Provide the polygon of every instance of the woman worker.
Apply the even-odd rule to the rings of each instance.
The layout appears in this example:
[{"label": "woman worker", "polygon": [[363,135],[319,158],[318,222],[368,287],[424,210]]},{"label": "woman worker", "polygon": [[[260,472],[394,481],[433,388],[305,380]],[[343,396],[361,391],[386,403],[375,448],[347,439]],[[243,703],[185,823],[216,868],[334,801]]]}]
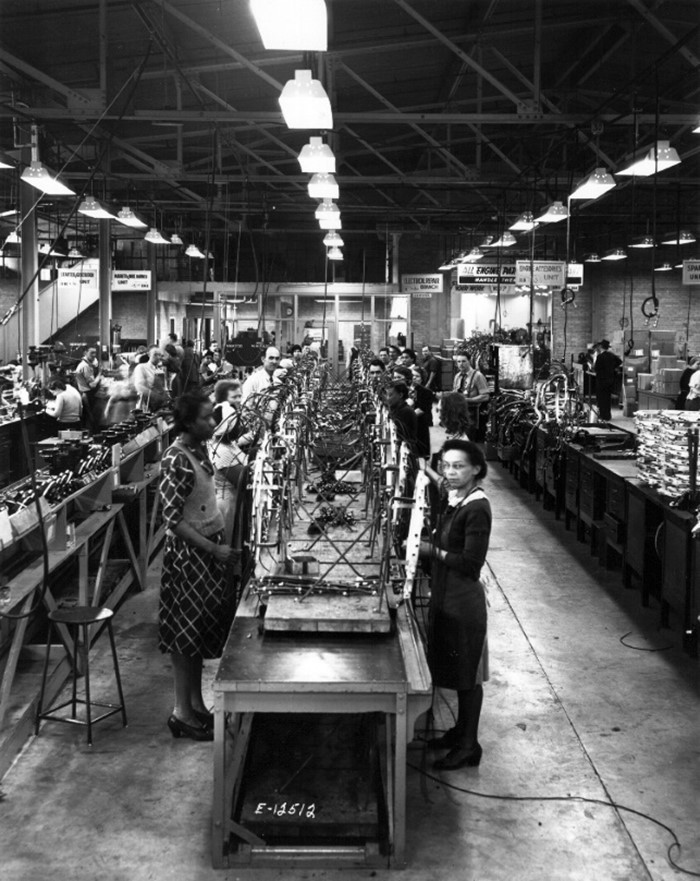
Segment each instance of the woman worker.
[{"label": "woman worker", "polygon": [[223,519],[218,509],[214,487],[214,470],[207,454],[206,443],[212,436],[215,426],[211,402],[205,394],[195,392],[181,395],[175,407],[175,428],[179,436],[163,455],[160,488],[166,533],[161,582],[159,617],[159,645],[162,652],[171,654],[174,678],[175,704],[167,723],[175,739],[182,736],[201,741],[213,740],[213,717],[204,704],[202,693],[202,660],[219,657],[222,651],[231,614],[226,594],[227,566],[235,561],[236,552],[223,542]]},{"label": "woman worker", "polygon": [[429,743],[430,748],[450,750],[433,765],[436,770],[452,770],[467,766],[478,766],[483,751],[478,741],[478,728],[483,695],[482,683],[488,679],[487,618],[485,591],[479,577],[487,552],[491,527],[491,508],[479,482],[488,472],[483,453],[474,442],[462,440],[448,440],[443,447],[442,466],[446,492],[432,541],[421,541],[420,554],[431,559],[431,594],[428,625],[428,661],[434,686],[457,691],[458,711],[456,725]]}]

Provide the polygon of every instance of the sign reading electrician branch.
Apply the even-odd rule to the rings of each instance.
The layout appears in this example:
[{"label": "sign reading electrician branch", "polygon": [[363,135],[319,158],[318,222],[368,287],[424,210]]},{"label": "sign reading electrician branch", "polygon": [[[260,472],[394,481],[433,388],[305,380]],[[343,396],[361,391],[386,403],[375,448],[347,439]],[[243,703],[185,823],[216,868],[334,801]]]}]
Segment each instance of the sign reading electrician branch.
[{"label": "sign reading electrician branch", "polygon": [[684,260],[682,268],[682,283],[685,285],[695,285],[700,284],[700,261]]},{"label": "sign reading electrician branch", "polygon": [[415,298],[431,298],[434,293],[441,293],[443,288],[443,276],[439,274],[415,275],[401,275],[401,289],[402,293],[410,295]]},{"label": "sign reading electrician branch", "polygon": [[533,286],[557,288],[564,288],[566,278],[566,265],[564,261],[535,261],[531,264],[530,260],[517,260],[516,265],[516,284],[520,286],[529,286],[532,282]]},{"label": "sign reading electrician branch", "polygon": [[81,268],[77,267],[65,268],[62,267],[58,269],[57,280],[57,286],[59,291],[66,291],[80,288],[97,290],[99,288],[98,269],[94,268]]}]

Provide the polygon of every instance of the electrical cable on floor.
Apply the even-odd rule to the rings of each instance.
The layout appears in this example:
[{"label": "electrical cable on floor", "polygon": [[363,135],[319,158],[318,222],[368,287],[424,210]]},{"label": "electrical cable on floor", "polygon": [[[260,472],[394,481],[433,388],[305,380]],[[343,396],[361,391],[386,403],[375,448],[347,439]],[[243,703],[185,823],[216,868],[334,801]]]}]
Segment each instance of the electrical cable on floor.
[{"label": "electrical cable on floor", "polygon": [[619,640],[621,644],[628,648],[633,649],[638,651],[651,652],[656,652],[665,651],[674,647],[671,644],[657,648],[649,648],[638,646],[631,645],[623,640],[629,636],[633,633],[630,631],[621,636]]},{"label": "electrical cable on floor", "polygon": [[700,877],[700,872],[695,872],[681,867],[672,859],[671,852],[674,848],[678,849],[680,856],[681,846],[678,838],[673,829],[650,815],[632,808],[615,802],[581,796],[526,796],[504,795],[480,792],[452,784],[437,776],[429,773],[414,765],[407,763],[408,767],[452,790],[486,799],[494,800],[524,802],[576,802],[611,807],[619,811],[624,811],[645,819],[665,830],[674,840],[667,850],[667,857],[671,866],[677,870],[693,877]]}]

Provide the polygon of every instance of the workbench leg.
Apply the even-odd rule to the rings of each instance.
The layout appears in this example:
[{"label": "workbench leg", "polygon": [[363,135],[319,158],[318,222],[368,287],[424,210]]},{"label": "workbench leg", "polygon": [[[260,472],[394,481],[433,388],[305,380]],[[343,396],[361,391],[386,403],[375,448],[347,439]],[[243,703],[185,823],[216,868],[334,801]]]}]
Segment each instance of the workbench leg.
[{"label": "workbench leg", "polygon": [[[107,527],[103,540],[98,568],[96,575],[94,590],[91,605],[95,607],[99,606],[100,595],[105,572],[106,570],[107,560],[112,541],[114,526],[114,519],[112,518]],[[87,582],[85,588],[87,593]]]},{"label": "workbench leg", "polygon": [[215,869],[224,868],[224,830],[228,828],[228,819],[225,801],[226,786],[225,782],[225,730],[224,701],[222,693],[216,693],[214,697],[214,734],[213,781],[212,824],[212,865]]},{"label": "workbench leg", "polygon": [[397,711],[395,715],[395,765],[393,798],[394,808],[394,845],[392,857],[392,866],[400,868],[405,866],[406,789],[407,731],[407,703],[406,694],[397,694]]},{"label": "workbench leg", "polygon": [[[28,622],[28,617],[23,617],[16,624],[11,646],[3,674],[0,690],[0,728],[1,730],[10,700],[10,694]],[[26,598],[21,608],[21,613],[26,614],[30,610],[35,593],[31,592]]]}]

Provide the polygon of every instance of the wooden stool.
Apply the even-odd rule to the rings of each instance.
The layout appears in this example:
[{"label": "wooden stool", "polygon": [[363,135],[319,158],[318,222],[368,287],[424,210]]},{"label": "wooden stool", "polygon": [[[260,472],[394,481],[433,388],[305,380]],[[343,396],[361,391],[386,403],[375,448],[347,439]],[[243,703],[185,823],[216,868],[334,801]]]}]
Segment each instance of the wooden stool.
[{"label": "wooden stool", "polygon": [[[35,735],[39,734],[39,726],[42,719],[87,726],[87,744],[92,747],[92,725],[118,712],[122,713],[123,727],[128,726],[112,626],[113,611],[105,607],[78,606],[73,608],[59,609],[49,613],[49,623],[46,649],[41,688],[35,724]],[[89,625],[101,622],[106,623],[110,641],[115,675],[120,704],[92,702],[90,697],[89,644]],[[70,699],[48,710],[43,710],[43,703],[50,657],[53,624],[63,624],[67,626],[73,637],[72,680],[72,695]],[[78,662],[79,636],[81,631],[84,657],[85,698],[78,698],[76,694],[79,675]],[[76,719],[76,711],[78,703],[86,705],[86,720]],[[109,710],[95,718],[92,717],[92,707],[101,707]],[[71,716],[59,716],[55,714],[69,704],[71,705]]]}]

